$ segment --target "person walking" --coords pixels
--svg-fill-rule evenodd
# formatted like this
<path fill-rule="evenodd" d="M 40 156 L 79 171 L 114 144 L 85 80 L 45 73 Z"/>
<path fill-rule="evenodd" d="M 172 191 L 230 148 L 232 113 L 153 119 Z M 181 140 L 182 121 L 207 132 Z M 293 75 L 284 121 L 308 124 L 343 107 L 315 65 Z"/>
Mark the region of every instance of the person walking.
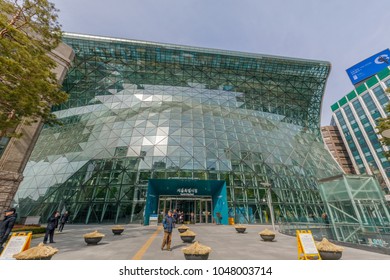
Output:
<path fill-rule="evenodd" d="M 2 250 L 3 244 L 7 241 L 8 237 L 12 230 L 15 223 L 17 217 L 16 210 L 15 208 L 10 208 L 5 211 L 5 216 L 3 220 L 0 224 L 0 253 Z"/>
<path fill-rule="evenodd" d="M 62 231 L 64 227 L 65 223 L 67 223 L 67 222 L 69 218 L 69 213 L 67 210 L 62 216 L 60 219 L 60 223 L 59 227 L 58 232 L 62 232 Z"/>
<path fill-rule="evenodd" d="M 322 214 L 322 218 L 324 222 L 324 223 L 328 225 L 330 223 L 329 220 L 328 215 L 325 213 Z"/>
<path fill-rule="evenodd" d="M 53 239 L 54 235 L 55 228 L 59 227 L 58 226 L 58 220 L 60 215 L 59 211 L 56 211 L 48 218 L 47 223 L 46 231 L 43 243 L 46 244 L 49 237 L 50 237 L 50 243 L 55 243 Z"/>
<path fill-rule="evenodd" d="M 161 246 L 161 250 L 164 250 L 165 245 L 167 246 L 167 250 L 170 251 L 171 251 L 171 247 L 170 249 L 172 237 L 172 233 L 174 226 L 175 222 L 176 222 L 174 218 L 171 210 L 169 210 L 167 214 L 163 220 L 164 234 L 163 241 Z"/>

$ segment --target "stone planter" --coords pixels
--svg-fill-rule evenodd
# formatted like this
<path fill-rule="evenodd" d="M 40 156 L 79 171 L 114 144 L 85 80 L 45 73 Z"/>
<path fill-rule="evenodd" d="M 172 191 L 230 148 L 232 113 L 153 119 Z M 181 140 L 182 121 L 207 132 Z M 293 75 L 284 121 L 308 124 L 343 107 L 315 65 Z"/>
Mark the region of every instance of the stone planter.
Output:
<path fill-rule="evenodd" d="M 179 233 L 183 233 L 188 230 L 184 228 L 178 228 Z"/>
<path fill-rule="evenodd" d="M 338 252 L 324 251 L 318 251 L 320 255 L 322 260 L 339 260 L 342 256 L 342 252 Z"/>
<path fill-rule="evenodd" d="M 101 241 L 103 237 L 84 237 L 85 242 L 89 245 L 96 245 Z"/>
<path fill-rule="evenodd" d="M 264 235 L 260 234 L 261 238 L 265 241 L 273 241 L 275 237 L 275 235 Z"/>
<path fill-rule="evenodd" d="M 122 228 L 112 228 L 112 231 L 114 235 L 121 235 L 123 233 L 124 229 Z"/>
<path fill-rule="evenodd" d="M 34 258 L 28 260 L 51 260 L 53 256 L 48 256 L 48 257 Z"/>
<path fill-rule="evenodd" d="M 192 243 L 194 241 L 195 237 L 196 236 L 181 236 L 182 241 L 186 243 Z"/>
<path fill-rule="evenodd" d="M 17 254 L 13 255 L 13 257 L 17 260 L 51 260 L 54 254 L 58 253 L 58 249 L 54 248 L 50 246 L 47 246 L 42 243 L 41 242 L 38 246 L 30 248 Z"/>
<path fill-rule="evenodd" d="M 237 227 L 235 228 L 238 233 L 244 233 L 246 230 L 246 228 L 242 227 Z"/>
<path fill-rule="evenodd" d="M 209 256 L 209 253 L 205 254 L 184 254 L 186 260 L 207 260 Z"/>
<path fill-rule="evenodd" d="M 184 254 L 186 260 L 207 260 L 211 251 L 211 248 L 207 246 L 203 245 L 202 245 L 197 241 L 187 247 L 181 250 Z"/>

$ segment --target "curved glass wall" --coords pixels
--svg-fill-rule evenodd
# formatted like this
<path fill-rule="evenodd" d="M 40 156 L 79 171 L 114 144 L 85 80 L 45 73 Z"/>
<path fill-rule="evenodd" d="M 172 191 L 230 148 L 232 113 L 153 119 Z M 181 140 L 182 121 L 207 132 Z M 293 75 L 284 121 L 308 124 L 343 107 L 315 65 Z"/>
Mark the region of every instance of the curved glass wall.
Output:
<path fill-rule="evenodd" d="M 142 222 L 149 179 L 184 178 L 198 180 L 222 180 L 226 182 L 229 213 L 241 222 L 252 223 L 268 223 L 270 218 L 267 202 L 267 186 L 271 188 L 275 220 L 302 220 L 315 216 L 320 217 L 324 207 L 318 191 L 317 179 L 342 173 L 324 146 L 320 136 L 319 123 L 321 102 L 330 68 L 329 63 L 323 62 L 135 41 L 67 34 L 64 41 L 75 50 L 76 57 L 62 87 L 69 93 L 69 101 L 53 109 L 63 126 L 44 127 L 25 170 L 23 182 L 15 197 L 21 216 L 36 215 L 47 217 L 54 210 L 69 210 L 73 221 L 83 223 L 108 222 Z"/>

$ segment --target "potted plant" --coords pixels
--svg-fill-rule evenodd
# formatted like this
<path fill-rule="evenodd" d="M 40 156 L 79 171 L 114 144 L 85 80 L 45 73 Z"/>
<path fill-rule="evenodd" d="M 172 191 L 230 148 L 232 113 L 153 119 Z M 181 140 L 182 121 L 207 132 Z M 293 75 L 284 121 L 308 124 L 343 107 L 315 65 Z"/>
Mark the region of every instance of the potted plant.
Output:
<path fill-rule="evenodd" d="M 182 250 L 184 254 L 186 260 L 207 260 L 211 251 L 211 248 L 200 244 L 199 242 L 196 242 L 191 245 L 190 246 L 183 249 Z"/>
<path fill-rule="evenodd" d="M 178 231 L 181 233 L 182 233 L 188 230 L 190 228 L 184 225 L 180 225 L 182 226 L 178 227 Z"/>
<path fill-rule="evenodd" d="M 323 238 L 321 242 L 317 242 L 316 245 L 318 251 L 321 257 L 321 259 L 326 260 L 336 260 L 341 259 L 344 248 L 340 246 L 338 246 L 330 242 L 325 238 Z"/>
<path fill-rule="evenodd" d="M 47 246 L 42 243 L 39 243 L 39 245 L 35 247 L 33 247 L 27 250 L 14 255 L 12 256 L 17 260 L 50 260 L 54 254 L 58 253 L 58 249 L 54 248 L 50 246 Z"/>
<path fill-rule="evenodd" d="M 237 224 L 236 226 L 235 224 L 235 228 L 238 233 L 244 233 L 246 229 L 246 226 Z"/>
<path fill-rule="evenodd" d="M 180 233 L 180 236 L 183 241 L 184 242 L 188 243 L 192 243 L 195 238 L 196 234 L 193 232 L 189 230 L 186 231 L 182 233 Z"/>
<path fill-rule="evenodd" d="M 260 232 L 259 233 L 259 234 L 264 241 L 273 241 L 275 237 L 275 233 L 273 231 L 269 230 L 266 227 L 266 229 Z"/>
<path fill-rule="evenodd" d="M 117 225 L 111 228 L 114 235 L 120 235 L 122 234 L 124 230 L 124 226 Z"/>
<path fill-rule="evenodd" d="M 99 231 L 96 231 L 86 234 L 83 236 L 85 241 L 88 245 L 97 245 L 97 243 L 101 241 L 101 240 L 105 235 L 101 233 L 97 232 Z"/>

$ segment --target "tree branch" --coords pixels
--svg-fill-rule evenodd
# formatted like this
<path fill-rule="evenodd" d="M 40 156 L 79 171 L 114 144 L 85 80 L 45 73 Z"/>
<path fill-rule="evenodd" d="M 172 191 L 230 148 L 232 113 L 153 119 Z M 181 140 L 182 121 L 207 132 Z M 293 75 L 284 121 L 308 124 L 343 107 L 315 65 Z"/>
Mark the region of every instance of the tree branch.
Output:
<path fill-rule="evenodd" d="M 23 11 L 19 8 L 16 13 L 13 17 L 11 21 L 9 22 L 7 26 L 0 31 L 0 37 L 3 38 L 4 38 L 6 33 L 8 33 L 8 27 L 11 26 L 15 26 Z"/>

